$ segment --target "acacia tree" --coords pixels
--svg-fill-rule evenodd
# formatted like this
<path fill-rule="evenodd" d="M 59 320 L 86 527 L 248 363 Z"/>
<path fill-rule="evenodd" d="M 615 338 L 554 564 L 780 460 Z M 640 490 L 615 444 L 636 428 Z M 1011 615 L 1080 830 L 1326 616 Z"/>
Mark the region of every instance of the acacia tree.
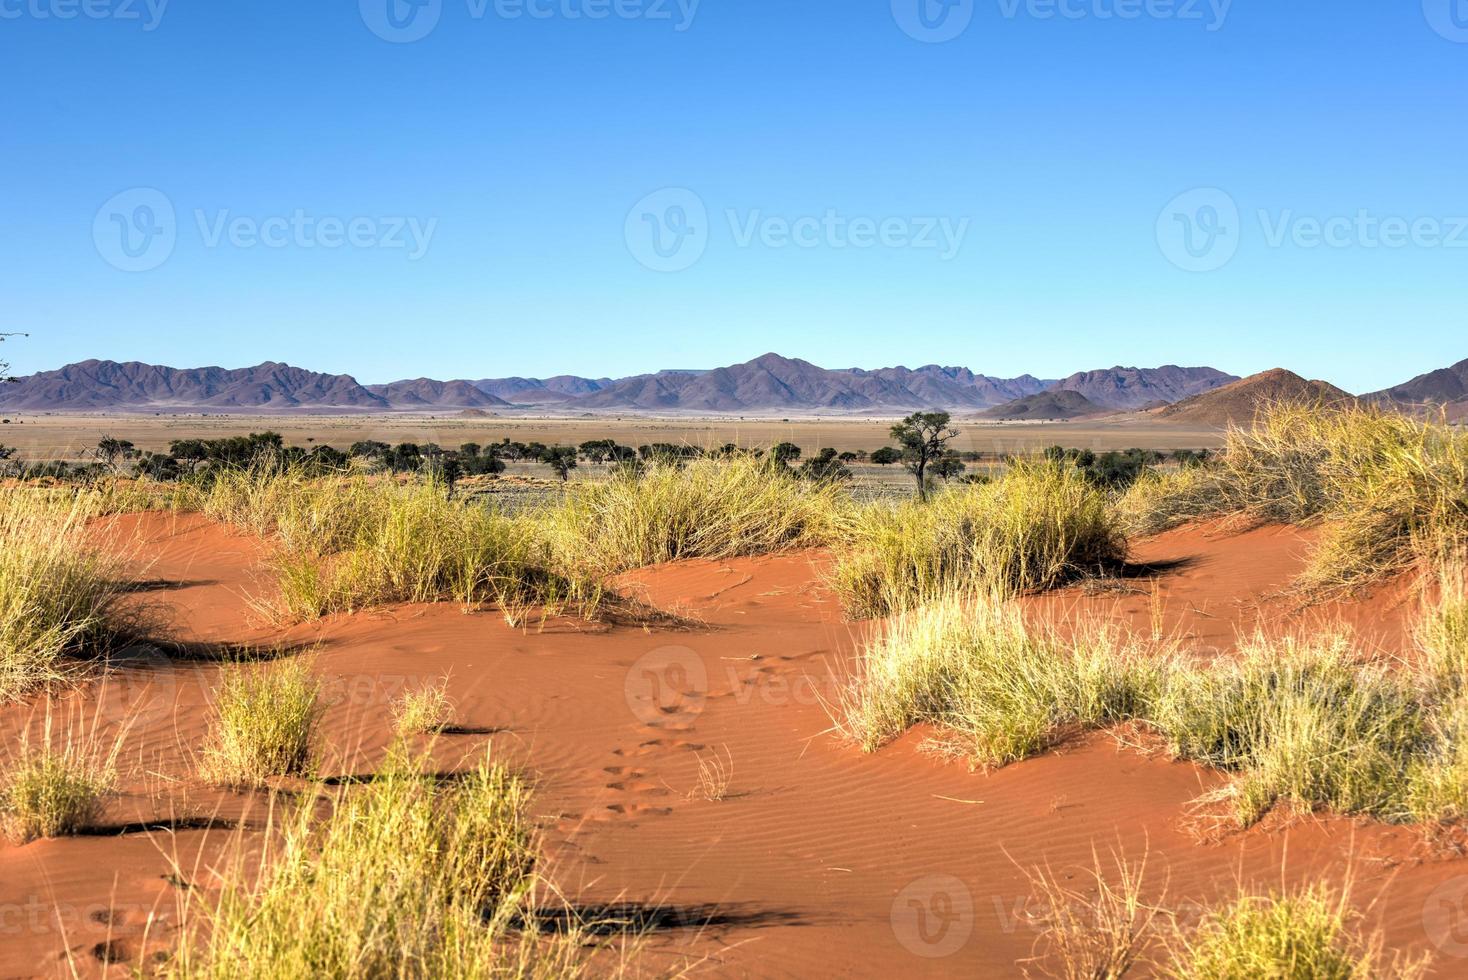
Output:
<path fill-rule="evenodd" d="M 110 436 L 104 436 L 99 442 L 92 455 L 99 462 L 116 473 L 120 470 L 121 464 L 140 455 L 132 442 L 115 438 Z"/>
<path fill-rule="evenodd" d="M 557 474 L 563 482 L 569 481 L 569 472 L 577 467 L 578 451 L 575 447 L 568 447 L 557 446 L 545 449 L 541 454 L 540 460 Z"/>
<path fill-rule="evenodd" d="M 925 501 L 927 497 L 926 477 L 929 465 L 944 456 L 947 451 L 947 443 L 958 435 L 958 430 L 951 427 L 951 417 L 948 412 L 913 413 L 891 428 L 891 437 L 900 446 L 906 467 L 916 477 L 918 498 Z"/>

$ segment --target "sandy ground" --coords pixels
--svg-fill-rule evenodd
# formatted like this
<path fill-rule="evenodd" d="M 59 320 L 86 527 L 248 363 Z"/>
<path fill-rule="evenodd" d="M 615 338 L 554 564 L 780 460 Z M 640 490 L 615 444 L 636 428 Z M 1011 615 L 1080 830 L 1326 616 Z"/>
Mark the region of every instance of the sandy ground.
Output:
<path fill-rule="evenodd" d="M 281 431 L 289 444 L 306 445 L 312 440 L 344 449 L 356 441 L 375 440 L 392 444 L 409 441 L 455 447 L 465 442 L 491 443 L 507 437 L 514 441 L 569 445 L 606 437 L 633 446 L 661 442 L 709 447 L 732 443 L 753 448 L 790 440 L 811 454 L 828 447 L 841 451 L 874 450 L 887 444 L 892 418 L 794 418 L 788 419 L 601 417 L 556 418 L 510 415 L 468 419 L 450 415 L 249 416 L 149 415 L 75 415 L 27 413 L 6 415 L 10 424 L 0 424 L 0 444 L 20 448 L 26 457 L 75 459 L 105 435 L 130 440 L 142 449 L 161 451 L 174 439 L 217 438 L 266 430 Z M 1129 417 L 1107 422 L 1001 423 L 960 418 L 954 422 L 961 431 L 952 448 L 998 455 L 1032 450 L 1052 445 L 1100 450 L 1136 447 L 1156 449 L 1207 448 L 1222 445 L 1221 430 L 1180 426 Z"/>
<path fill-rule="evenodd" d="M 1260 887 L 1353 874 L 1358 898 L 1393 946 L 1437 953 L 1438 976 L 1468 974 L 1468 861 L 1412 829 L 1326 816 L 1276 816 L 1248 832 L 1210 832 L 1194 801 L 1224 777 L 1095 734 L 990 775 L 923 753 L 921 731 L 872 756 L 836 740 L 825 708 L 864 628 L 847 622 L 821 581 L 822 553 L 664 566 L 626 575 L 622 587 L 705 622 L 698 630 L 664 631 L 556 620 L 537 630 L 512 629 L 493 611 L 467 615 L 450 606 L 401 606 L 276 633 L 255 619 L 247 598 L 261 590 L 262 544 L 193 515 L 118 518 L 98 532 L 140 550 L 138 602 L 148 605 L 198 658 L 175 661 L 137 650 L 130 667 L 80 689 L 64 705 L 112 727 L 130 719 L 125 793 L 109 810 L 109 826 L 91 836 L 0 848 L 0 976 L 100 975 L 125 975 L 103 959 L 134 961 L 170 943 L 184 888 L 208 895 L 208 867 L 237 844 L 259 840 L 259 806 L 249 798 L 204 787 L 190 763 L 207 730 L 207 693 L 218 675 L 206 657 L 225 644 L 312 646 L 332 701 L 324 722 L 324 772 L 338 776 L 372 772 L 390 738 L 389 702 L 403 691 L 448 677 L 459 726 L 436 749 L 448 767 L 491 744 L 498 755 L 526 768 L 539 786 L 535 806 L 556 883 L 580 907 L 614 904 L 637 910 L 652 932 L 642 962 L 649 972 L 688 966 L 718 976 L 1016 976 L 1040 936 L 1025 870 L 1047 862 L 1066 875 L 1091 865 L 1093 848 L 1148 856 L 1149 891 L 1187 914 L 1246 883 Z M 1357 622 L 1383 650 L 1406 651 L 1407 598 L 1391 588 L 1364 603 L 1302 612 L 1280 593 L 1301 566 L 1308 535 L 1272 527 L 1235 534 L 1216 526 L 1163 535 L 1137 549 L 1138 574 L 1113 590 L 1061 592 L 1035 604 L 1037 614 L 1110 617 L 1177 635 L 1204 655 L 1226 655 L 1241 630 L 1311 626 L 1340 614 Z M 698 760 L 717 754 L 733 763 L 728 798 L 713 802 L 696 795 Z M 0 710 L 4 744 L 35 717 L 31 707 Z"/>

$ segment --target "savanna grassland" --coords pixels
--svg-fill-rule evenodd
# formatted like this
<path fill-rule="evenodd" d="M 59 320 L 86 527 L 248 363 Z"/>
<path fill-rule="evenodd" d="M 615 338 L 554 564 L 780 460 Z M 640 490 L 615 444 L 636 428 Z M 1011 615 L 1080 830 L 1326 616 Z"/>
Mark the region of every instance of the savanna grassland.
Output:
<path fill-rule="evenodd" d="M 894 493 L 853 493 L 864 459 L 722 443 L 698 453 L 581 445 L 576 467 L 547 450 L 537 458 L 558 477 L 595 467 L 597 480 L 546 479 L 545 493 L 508 505 L 492 488 L 515 477 L 486 452 L 423 453 L 365 433 L 352 453 L 322 454 L 287 437 L 149 457 L 178 438 L 120 448 L 85 473 L 40 472 L 0 489 L 0 882 L 5 974 L 309 977 L 884 973 L 1001 976 L 1351 977 L 1457 975 L 1464 963 L 1457 913 L 1468 896 L 1468 437 L 1459 429 L 1372 410 L 1277 404 L 1203 454 L 1097 454 L 1084 445 L 965 462 L 939 446 L 940 473 L 920 495 L 895 492 L 913 456 L 885 465 Z"/>

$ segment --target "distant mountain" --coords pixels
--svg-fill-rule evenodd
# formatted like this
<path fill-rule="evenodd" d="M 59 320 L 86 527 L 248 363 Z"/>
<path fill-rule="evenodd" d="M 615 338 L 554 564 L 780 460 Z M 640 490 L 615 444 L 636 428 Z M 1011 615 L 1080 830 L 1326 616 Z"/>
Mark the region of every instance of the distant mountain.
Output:
<path fill-rule="evenodd" d="M 1284 369 L 1273 369 L 1171 405 L 1157 412 L 1158 418 L 1173 422 L 1212 426 L 1247 425 L 1252 421 L 1260 407 L 1271 402 L 1294 402 L 1345 405 L 1355 401 L 1354 396 L 1326 382 L 1310 381 Z"/>
<path fill-rule="evenodd" d="M 771 353 L 745 363 L 706 371 L 673 371 L 621 380 L 576 401 L 576 407 L 584 409 L 628 409 L 726 413 L 761 410 L 816 410 L 837 411 L 912 410 L 924 408 L 984 408 L 1042 390 L 1047 384 L 1029 376 L 1008 380 L 976 375 L 966 369 L 929 366 L 915 370 L 900 367 L 874 370 L 854 369 L 827 370 L 805 361 Z"/>
<path fill-rule="evenodd" d="M 1077 391 L 1057 388 L 1024 397 L 982 412 L 981 417 L 1005 420 L 1065 420 L 1106 413 L 1108 410 L 1096 404 Z"/>
<path fill-rule="evenodd" d="M 1405 408 L 1417 408 L 1438 409 L 1447 406 L 1449 416 L 1456 418 L 1468 414 L 1468 360 L 1463 360 L 1449 367 L 1426 373 L 1394 387 L 1362 396 L 1362 400 Z"/>
<path fill-rule="evenodd" d="M 381 385 L 370 385 L 365 388 L 373 394 L 384 399 L 394 409 L 478 408 L 495 407 L 510 407 L 508 402 L 483 391 L 470 382 L 462 381 L 442 382 L 424 378 Z"/>
<path fill-rule="evenodd" d="M 1230 377 L 1208 368 L 1114 369 L 1077 374 L 1059 383 L 1034 377 L 1000 378 L 953 366 L 824 369 L 806 361 L 770 353 L 745 363 L 712 369 L 665 370 L 616 380 L 563 375 L 542 379 L 520 377 L 445 382 L 424 378 L 364 386 L 350 376 L 321 374 L 273 362 L 234 371 L 216 367 L 181 369 L 132 362 L 88 361 L 29 377 L 0 390 L 0 409 L 93 411 L 364 412 L 506 409 L 541 406 L 567 412 L 659 412 L 717 414 L 788 412 L 897 413 L 931 409 L 975 413 L 1055 390 L 1073 391 L 1091 404 L 1057 398 L 1028 404 L 1026 412 L 1066 413 L 1132 409 L 1157 401 L 1170 402 L 1224 382 Z"/>
<path fill-rule="evenodd" d="M 600 390 L 613 383 L 612 378 L 592 379 L 566 375 L 543 379 L 535 379 L 516 377 L 501 379 L 486 379 L 470 382 L 477 388 L 508 403 L 521 404 L 540 404 L 565 402 Z"/>
<path fill-rule="evenodd" d="M 0 408 L 15 410 L 213 410 L 243 412 L 277 412 L 327 409 L 349 411 L 383 411 L 392 408 L 384 398 L 369 391 L 347 375 L 327 375 L 273 362 L 234 371 L 215 367 L 180 369 L 139 363 L 90 360 L 20 379 L 18 383 L 0 388 Z"/>
<path fill-rule="evenodd" d="M 1209 367 L 1182 367 L 1166 365 L 1158 368 L 1143 369 L 1122 367 L 1078 373 L 1058 383 L 1056 389 L 1078 392 L 1099 407 L 1132 411 L 1157 402 L 1174 403 L 1224 386 L 1241 379 Z"/>

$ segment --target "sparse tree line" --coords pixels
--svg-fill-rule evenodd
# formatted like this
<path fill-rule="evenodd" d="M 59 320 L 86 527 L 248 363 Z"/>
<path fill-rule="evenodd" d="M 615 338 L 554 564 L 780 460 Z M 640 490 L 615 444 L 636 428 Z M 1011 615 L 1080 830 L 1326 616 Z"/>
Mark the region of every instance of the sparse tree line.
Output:
<path fill-rule="evenodd" d="M 650 465 L 678 467 L 696 458 L 745 456 L 765 460 L 773 470 L 811 481 L 844 481 L 852 479 L 851 463 L 868 463 L 884 467 L 900 464 L 914 476 L 918 498 L 927 498 L 939 481 L 987 482 L 987 474 L 965 475 L 968 464 L 984 459 L 980 452 L 952 450 L 949 443 L 960 434 L 946 412 L 913 413 L 889 430 L 894 444 L 871 451 L 844 451 L 826 448 L 808 457 L 797 444 L 782 441 L 767 449 L 746 450 L 732 443 L 708 449 L 663 442 L 630 447 L 610 439 L 588 440 L 575 447 L 504 439 L 489 445 L 467 442 L 452 450 L 433 443 L 358 441 L 344 452 L 329 445 L 287 446 L 279 433 L 270 431 L 217 439 L 173 440 L 167 452 L 144 452 L 127 440 L 104 435 L 81 464 L 62 461 L 17 462 L 16 450 L 0 445 L 0 473 L 25 479 L 87 479 L 132 473 L 162 482 L 196 478 L 217 470 L 271 466 L 296 469 L 310 475 L 341 474 L 359 465 L 379 474 L 422 474 L 444 484 L 451 496 L 461 478 L 500 475 L 508 463 L 541 464 L 563 482 L 583 463 L 634 476 Z M 1179 450 L 1170 454 L 1140 449 L 1104 452 L 1051 446 L 1043 454 L 1057 465 L 1074 467 L 1097 486 L 1125 490 L 1150 469 L 1171 461 L 1186 469 L 1208 463 L 1209 451 Z"/>

